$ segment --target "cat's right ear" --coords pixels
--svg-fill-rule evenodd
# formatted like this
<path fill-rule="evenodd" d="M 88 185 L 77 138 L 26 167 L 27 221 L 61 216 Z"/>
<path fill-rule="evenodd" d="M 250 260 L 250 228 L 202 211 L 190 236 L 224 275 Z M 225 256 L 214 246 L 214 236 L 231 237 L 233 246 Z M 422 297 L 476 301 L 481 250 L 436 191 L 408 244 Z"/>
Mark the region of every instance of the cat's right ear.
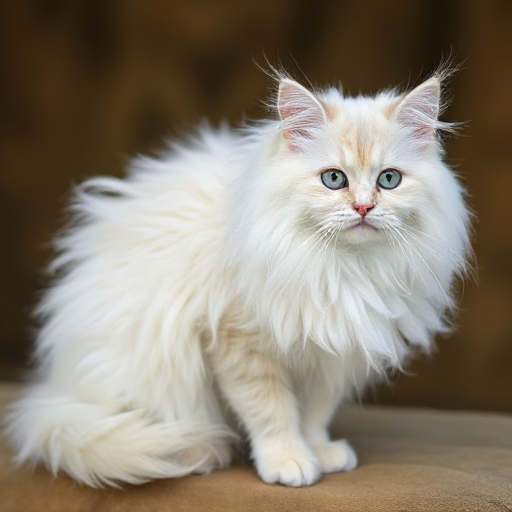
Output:
<path fill-rule="evenodd" d="M 281 126 L 284 136 L 289 142 L 292 148 L 297 147 L 301 139 L 311 139 L 314 135 L 314 131 L 321 127 L 327 120 L 327 116 L 323 107 L 316 97 L 304 87 L 293 80 L 287 79 L 282 79 L 279 85 L 279 89 L 277 101 L 277 107 L 281 121 Z"/>

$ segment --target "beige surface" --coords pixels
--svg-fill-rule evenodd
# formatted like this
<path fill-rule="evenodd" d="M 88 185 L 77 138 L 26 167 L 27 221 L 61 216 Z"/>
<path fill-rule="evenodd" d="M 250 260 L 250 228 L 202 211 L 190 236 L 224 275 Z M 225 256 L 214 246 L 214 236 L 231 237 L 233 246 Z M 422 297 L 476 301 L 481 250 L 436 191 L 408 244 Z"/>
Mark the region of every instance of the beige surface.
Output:
<path fill-rule="evenodd" d="M 226 511 L 244 510 L 249 511 L 408 511 L 412 510 L 435 511 L 512 511 L 512 416 L 427 410 L 372 407 L 345 411 L 337 420 L 334 430 L 338 435 L 349 438 L 359 453 L 360 467 L 351 473 L 325 476 L 320 483 L 309 488 L 292 489 L 281 486 L 270 486 L 260 482 L 251 466 L 239 466 L 209 475 L 154 482 L 141 486 L 128 486 L 122 490 L 98 490 L 81 487 L 63 475 L 54 480 L 44 469 L 11 469 L 9 461 L 9 451 L 4 441 L 0 446 L 0 512 L 85 512 Z M 18 393 L 18 386 L 3 383 L 0 387 L 0 408 Z"/>

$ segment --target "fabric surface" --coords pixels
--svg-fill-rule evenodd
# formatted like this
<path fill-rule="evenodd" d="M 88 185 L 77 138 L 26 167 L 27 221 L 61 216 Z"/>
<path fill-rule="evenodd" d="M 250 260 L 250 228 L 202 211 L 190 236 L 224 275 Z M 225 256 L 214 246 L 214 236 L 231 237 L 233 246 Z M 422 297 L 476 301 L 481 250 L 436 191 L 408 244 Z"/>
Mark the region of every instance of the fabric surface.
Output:
<path fill-rule="evenodd" d="M 140 486 L 126 486 L 122 489 L 92 489 L 78 485 L 64 475 L 54 478 L 43 468 L 13 468 L 11 461 L 12 454 L 4 439 L 0 445 L 0 512 L 106 512 L 273 511 L 416 511 L 512 511 L 512 415 L 437 411 L 405 408 L 368 407 L 344 410 L 336 420 L 332 429 L 335 436 L 349 438 L 358 453 L 360 462 L 359 468 L 348 474 L 325 475 L 318 484 L 308 488 L 293 489 L 261 482 L 252 467 L 240 463 L 229 469 L 215 472 L 209 475 L 157 481 Z M 20 392 L 18 385 L 5 383 L 0 385 L 0 410 Z"/>

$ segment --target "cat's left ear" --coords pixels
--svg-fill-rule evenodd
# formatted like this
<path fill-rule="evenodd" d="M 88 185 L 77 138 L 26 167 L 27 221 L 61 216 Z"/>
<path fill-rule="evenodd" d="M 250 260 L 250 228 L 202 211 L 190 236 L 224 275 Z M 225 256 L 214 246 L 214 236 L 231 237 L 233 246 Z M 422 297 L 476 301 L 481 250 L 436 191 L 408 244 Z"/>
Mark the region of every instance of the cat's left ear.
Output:
<path fill-rule="evenodd" d="M 279 85 L 279 89 L 277 101 L 277 107 L 281 121 L 281 125 L 284 137 L 289 141 L 291 147 L 297 146 L 301 139 L 309 139 L 313 138 L 315 130 L 323 126 L 327 119 L 327 115 L 323 107 L 317 98 L 303 86 L 292 80 L 288 79 L 282 79 Z"/>
<path fill-rule="evenodd" d="M 441 93 L 441 87 L 440 80 L 436 77 L 432 77 L 408 93 L 404 97 L 399 103 L 394 112 L 393 117 L 398 123 L 411 129 L 415 136 L 426 141 L 433 140 L 438 126 L 438 118 L 440 109 Z"/>

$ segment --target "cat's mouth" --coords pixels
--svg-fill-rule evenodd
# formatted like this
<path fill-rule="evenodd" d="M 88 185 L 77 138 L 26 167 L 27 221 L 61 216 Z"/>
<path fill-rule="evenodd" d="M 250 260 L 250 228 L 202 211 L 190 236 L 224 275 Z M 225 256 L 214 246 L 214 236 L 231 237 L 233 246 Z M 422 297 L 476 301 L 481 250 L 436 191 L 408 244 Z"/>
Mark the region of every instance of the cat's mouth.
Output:
<path fill-rule="evenodd" d="M 378 231 L 378 228 L 369 222 L 366 218 L 362 218 L 350 227 L 350 229 L 361 230 L 369 230 Z"/>

